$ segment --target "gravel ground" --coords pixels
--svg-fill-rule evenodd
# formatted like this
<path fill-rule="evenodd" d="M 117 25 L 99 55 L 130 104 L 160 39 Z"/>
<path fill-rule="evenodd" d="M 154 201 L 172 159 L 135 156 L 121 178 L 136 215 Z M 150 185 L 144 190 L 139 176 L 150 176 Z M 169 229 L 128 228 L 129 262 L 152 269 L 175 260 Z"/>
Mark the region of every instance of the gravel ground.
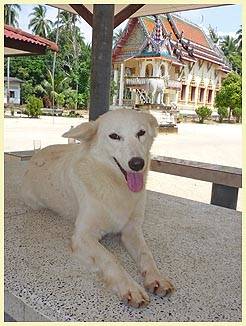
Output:
<path fill-rule="evenodd" d="M 152 149 L 152 153 L 165 156 L 211 163 L 238 167 L 242 167 L 242 126 L 234 124 L 206 124 L 202 125 L 193 123 L 181 123 L 178 127 L 178 134 L 159 134 L 154 143 Z M 42 148 L 54 143 L 67 143 L 67 139 L 60 136 L 71 127 L 88 120 L 81 118 L 76 118 L 52 117 L 44 116 L 39 119 L 19 118 L 5 118 L 4 123 L 4 151 L 28 150 L 33 149 L 33 140 L 40 140 Z M 211 184 L 206 182 L 158 173 L 150 172 L 148 181 L 147 188 L 151 190 L 191 199 L 202 202 L 210 203 Z M 242 191 L 240 190 L 237 210 L 242 210 Z"/>

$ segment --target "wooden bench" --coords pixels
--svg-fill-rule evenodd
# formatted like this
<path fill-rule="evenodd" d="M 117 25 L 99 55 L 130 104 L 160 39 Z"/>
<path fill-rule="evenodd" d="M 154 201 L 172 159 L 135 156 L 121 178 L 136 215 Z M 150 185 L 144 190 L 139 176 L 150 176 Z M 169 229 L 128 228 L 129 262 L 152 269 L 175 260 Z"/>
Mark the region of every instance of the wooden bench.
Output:
<path fill-rule="evenodd" d="M 242 187 L 242 169 L 238 168 L 193 161 L 178 159 L 169 157 L 157 156 L 152 156 L 150 168 L 153 171 L 163 173 L 195 179 L 210 182 L 212 182 L 211 204 L 233 209 L 235 210 L 237 205 L 238 193 L 238 189 Z"/>

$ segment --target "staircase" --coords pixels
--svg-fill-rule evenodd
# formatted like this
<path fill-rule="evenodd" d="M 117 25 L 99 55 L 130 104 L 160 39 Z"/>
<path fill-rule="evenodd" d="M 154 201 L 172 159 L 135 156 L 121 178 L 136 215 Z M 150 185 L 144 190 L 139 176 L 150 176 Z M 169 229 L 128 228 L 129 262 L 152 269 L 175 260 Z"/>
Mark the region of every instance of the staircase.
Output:
<path fill-rule="evenodd" d="M 149 95 L 147 94 L 146 93 L 144 90 L 140 89 L 136 89 L 137 94 L 139 95 L 140 101 L 144 104 L 149 104 L 151 103 L 151 99 Z"/>

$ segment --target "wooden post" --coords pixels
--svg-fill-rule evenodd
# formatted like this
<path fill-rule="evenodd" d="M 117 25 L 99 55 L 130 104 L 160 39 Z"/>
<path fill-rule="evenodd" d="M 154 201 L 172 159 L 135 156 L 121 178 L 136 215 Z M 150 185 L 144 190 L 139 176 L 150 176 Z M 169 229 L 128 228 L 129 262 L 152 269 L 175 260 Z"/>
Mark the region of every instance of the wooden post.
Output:
<path fill-rule="evenodd" d="M 211 204 L 228 208 L 236 210 L 237 205 L 238 193 L 238 188 L 236 187 L 229 186 L 213 183 L 212 188 L 211 200 Z"/>
<path fill-rule="evenodd" d="M 91 74 L 90 99 L 89 120 L 95 120 L 101 115 L 109 110 L 110 100 L 110 85 L 111 75 L 112 53 L 112 42 L 114 18 L 114 5 L 107 5 L 97 4 L 93 6 L 93 23 L 92 46 L 92 63 Z"/>

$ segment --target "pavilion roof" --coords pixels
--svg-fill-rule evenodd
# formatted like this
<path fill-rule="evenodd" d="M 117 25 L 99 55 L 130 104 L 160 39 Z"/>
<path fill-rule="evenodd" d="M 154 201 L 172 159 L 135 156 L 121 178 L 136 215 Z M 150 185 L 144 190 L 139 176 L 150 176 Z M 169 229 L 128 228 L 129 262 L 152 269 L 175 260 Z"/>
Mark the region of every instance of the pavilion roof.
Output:
<path fill-rule="evenodd" d="M 58 51 L 58 47 L 56 43 L 39 36 L 28 33 L 18 28 L 13 27 L 5 24 L 4 27 L 4 56 L 15 56 L 33 54 L 45 54 L 46 50 L 49 49 L 56 52 Z"/>

